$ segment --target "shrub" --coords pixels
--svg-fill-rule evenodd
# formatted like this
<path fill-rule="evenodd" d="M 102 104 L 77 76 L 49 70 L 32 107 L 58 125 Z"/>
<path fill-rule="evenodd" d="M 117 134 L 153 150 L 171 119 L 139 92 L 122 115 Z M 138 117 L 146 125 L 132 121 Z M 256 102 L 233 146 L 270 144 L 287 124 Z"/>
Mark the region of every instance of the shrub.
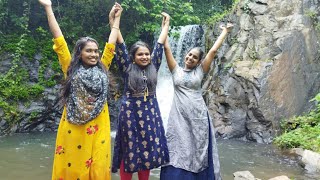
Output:
<path fill-rule="evenodd" d="M 281 148 L 295 148 L 299 147 L 305 149 L 311 150 L 316 152 L 320 152 L 320 96 L 320 92 L 316 97 L 311 100 L 316 102 L 316 108 L 306 115 L 294 117 L 287 120 L 283 120 L 281 123 L 281 128 L 284 133 L 280 136 L 274 139 L 274 143 Z"/>

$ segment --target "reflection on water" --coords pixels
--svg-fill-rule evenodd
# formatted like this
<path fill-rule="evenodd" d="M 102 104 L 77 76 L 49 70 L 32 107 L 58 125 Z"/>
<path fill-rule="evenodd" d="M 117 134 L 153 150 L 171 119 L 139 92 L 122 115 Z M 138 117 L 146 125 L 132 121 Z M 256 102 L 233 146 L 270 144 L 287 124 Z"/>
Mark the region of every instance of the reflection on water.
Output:
<path fill-rule="evenodd" d="M 0 138 L 0 180 L 18 180 L 22 179 L 33 180 L 45 180 L 51 178 L 51 173 L 56 133 L 45 133 L 43 134 L 18 134 L 11 136 Z M 280 175 L 285 175 L 296 180 L 303 180 L 307 179 L 312 180 L 316 180 L 315 176 L 313 177 L 304 173 L 303 169 L 299 167 L 295 161 L 289 158 L 282 157 L 279 152 L 269 145 L 265 145 L 226 140 L 219 140 L 218 143 L 219 152 L 222 169 L 222 175 L 224 180 L 233 180 L 233 175 L 232 174 L 237 171 L 249 170 L 256 178 L 267 179 Z M 156 169 L 151 172 L 151 180 L 159 179 L 160 169 Z M 112 179 L 116 180 L 120 179 L 118 174 L 113 174 Z M 133 176 L 133 180 L 138 180 L 137 176 Z"/>

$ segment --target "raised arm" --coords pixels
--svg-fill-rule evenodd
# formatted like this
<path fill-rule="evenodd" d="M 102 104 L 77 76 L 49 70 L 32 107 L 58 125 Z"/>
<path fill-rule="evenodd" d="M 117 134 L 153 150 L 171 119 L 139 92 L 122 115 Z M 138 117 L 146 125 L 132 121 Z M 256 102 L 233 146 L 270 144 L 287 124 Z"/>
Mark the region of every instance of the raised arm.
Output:
<path fill-rule="evenodd" d="M 109 21 L 111 32 L 109 37 L 109 41 L 111 37 L 113 42 L 114 38 L 116 38 L 116 42 L 120 44 L 124 42 L 124 40 L 121 33 L 120 28 L 120 26 L 118 26 L 117 27 L 116 21 L 116 17 L 117 13 L 115 13 L 119 10 L 115 11 L 110 11 L 109 16 Z M 122 10 L 122 8 L 120 4 L 118 3 L 114 3 L 116 4 L 112 7 L 117 9 L 117 8 L 121 9 L 120 15 L 119 18 L 119 25 L 120 25 L 120 18 Z M 112 33 L 112 29 L 116 29 L 119 30 L 115 33 Z"/>
<path fill-rule="evenodd" d="M 164 44 L 164 50 L 167 62 L 168 67 L 170 71 L 171 72 L 172 72 L 176 65 L 177 64 L 176 61 L 173 56 L 170 46 L 169 41 L 169 37 L 167 37 Z"/>
<path fill-rule="evenodd" d="M 120 44 L 124 43 L 124 40 L 120 29 L 119 27 L 119 31 L 117 35 L 117 43 Z"/>
<path fill-rule="evenodd" d="M 221 26 L 219 27 L 223 30 L 222 31 L 220 35 L 217 39 L 214 44 L 209 51 L 205 58 L 202 62 L 202 66 L 204 73 L 205 73 L 209 72 L 210 66 L 215 56 L 216 55 L 218 50 L 221 46 L 224 40 L 228 33 L 229 32 L 230 32 L 233 26 L 231 23 L 228 23 L 227 26 Z"/>
<path fill-rule="evenodd" d="M 160 14 L 163 16 L 162 25 L 162 29 L 157 42 L 161 44 L 164 44 L 166 39 L 167 39 L 169 29 L 170 17 L 167 13 L 163 12 Z"/>
<path fill-rule="evenodd" d="M 110 33 L 108 42 L 114 44 L 116 44 L 118 37 L 119 32 L 120 34 L 120 19 L 122 11 L 123 10 L 120 4 L 116 3 L 115 4 L 111 10 L 109 14 L 109 22 L 111 30 L 111 33 Z"/>
<path fill-rule="evenodd" d="M 61 36 L 63 36 L 62 32 L 59 26 L 52 9 L 52 4 L 51 0 L 38 0 L 39 2 L 45 9 L 48 20 L 49 27 L 52 34 L 55 39 Z"/>
<path fill-rule="evenodd" d="M 115 4 L 110 11 L 109 16 L 109 23 L 111 24 L 111 23 L 113 24 L 113 28 L 111 28 L 111 30 L 108 41 L 105 46 L 104 49 L 101 59 L 101 61 L 105 66 L 107 70 L 109 70 L 111 65 L 112 61 L 114 58 L 115 47 L 117 39 L 117 34 L 119 30 L 120 18 L 122 10 L 121 6 L 119 4 Z M 114 17 L 112 18 L 110 18 L 110 17 Z"/>

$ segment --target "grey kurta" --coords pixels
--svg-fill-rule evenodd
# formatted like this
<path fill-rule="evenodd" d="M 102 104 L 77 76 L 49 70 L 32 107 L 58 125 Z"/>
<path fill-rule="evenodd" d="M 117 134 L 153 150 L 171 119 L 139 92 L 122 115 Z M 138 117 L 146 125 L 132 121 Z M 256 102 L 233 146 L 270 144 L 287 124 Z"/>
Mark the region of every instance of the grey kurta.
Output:
<path fill-rule="evenodd" d="M 220 172 L 220 168 L 214 130 L 209 116 L 208 115 L 208 110 L 202 96 L 201 83 L 204 76 L 203 70 L 201 65 L 192 70 L 188 71 L 183 69 L 177 65 L 172 72 L 174 88 L 174 96 L 171 109 L 169 116 L 166 135 L 170 158 L 170 165 L 192 172 L 197 173 L 208 167 L 208 157 L 209 135 L 209 125 L 211 130 L 212 146 L 215 180 L 221 180 Z"/>

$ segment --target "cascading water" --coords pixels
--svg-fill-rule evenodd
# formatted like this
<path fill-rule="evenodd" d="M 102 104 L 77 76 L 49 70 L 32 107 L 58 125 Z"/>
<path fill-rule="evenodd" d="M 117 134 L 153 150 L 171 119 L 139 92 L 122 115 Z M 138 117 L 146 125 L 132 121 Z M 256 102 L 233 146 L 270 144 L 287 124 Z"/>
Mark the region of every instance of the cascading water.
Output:
<path fill-rule="evenodd" d="M 179 66 L 184 66 L 183 60 L 187 52 L 190 48 L 197 47 L 201 47 L 203 50 L 205 45 L 204 36 L 204 32 L 201 26 L 197 25 L 186 25 L 188 26 L 179 27 L 179 30 L 175 31 L 172 31 L 172 33 L 179 33 L 179 38 L 170 37 L 169 41 L 173 55 Z M 172 81 L 171 74 L 168 68 L 165 56 L 164 54 L 161 66 L 159 70 L 158 76 L 157 91 L 157 97 L 159 104 L 164 125 L 166 130 L 168 117 L 170 111 L 173 95 L 173 86 Z"/>

